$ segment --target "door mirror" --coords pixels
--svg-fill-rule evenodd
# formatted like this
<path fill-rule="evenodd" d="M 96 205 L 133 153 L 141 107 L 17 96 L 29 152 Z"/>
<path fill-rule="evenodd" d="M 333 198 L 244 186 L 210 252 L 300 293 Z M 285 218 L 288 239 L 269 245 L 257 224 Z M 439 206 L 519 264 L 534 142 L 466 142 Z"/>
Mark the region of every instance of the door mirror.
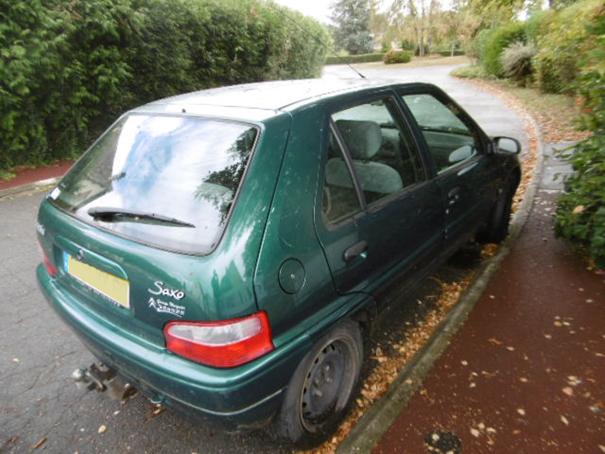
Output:
<path fill-rule="evenodd" d="M 513 138 L 507 137 L 494 137 L 493 141 L 495 145 L 495 151 L 498 152 L 510 153 L 515 154 L 519 154 L 521 151 L 521 145 L 519 141 Z"/>

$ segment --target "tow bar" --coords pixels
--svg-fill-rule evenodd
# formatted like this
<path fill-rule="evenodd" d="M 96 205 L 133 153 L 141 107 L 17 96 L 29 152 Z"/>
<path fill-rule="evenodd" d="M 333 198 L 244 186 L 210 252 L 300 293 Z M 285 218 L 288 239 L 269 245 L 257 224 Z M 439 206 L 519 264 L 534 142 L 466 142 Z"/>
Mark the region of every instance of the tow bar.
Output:
<path fill-rule="evenodd" d="M 78 388 L 84 388 L 88 390 L 95 390 L 98 392 L 103 392 L 107 391 L 109 397 L 115 400 L 124 400 L 136 393 L 136 389 L 131 384 L 124 381 L 118 376 L 115 370 L 101 363 L 97 365 L 94 363 L 87 368 L 81 368 L 77 369 L 71 374 Z"/>

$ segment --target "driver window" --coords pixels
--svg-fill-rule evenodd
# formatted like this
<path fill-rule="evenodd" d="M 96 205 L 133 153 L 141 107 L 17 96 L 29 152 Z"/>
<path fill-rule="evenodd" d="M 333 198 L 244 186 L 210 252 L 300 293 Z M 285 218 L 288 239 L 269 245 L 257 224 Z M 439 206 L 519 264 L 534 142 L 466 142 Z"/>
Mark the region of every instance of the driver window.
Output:
<path fill-rule="evenodd" d="M 480 142 L 473 132 L 459 117 L 456 106 L 445 104 L 430 94 L 415 94 L 401 96 L 415 118 L 424 137 L 438 172 L 442 172 L 476 155 Z"/>

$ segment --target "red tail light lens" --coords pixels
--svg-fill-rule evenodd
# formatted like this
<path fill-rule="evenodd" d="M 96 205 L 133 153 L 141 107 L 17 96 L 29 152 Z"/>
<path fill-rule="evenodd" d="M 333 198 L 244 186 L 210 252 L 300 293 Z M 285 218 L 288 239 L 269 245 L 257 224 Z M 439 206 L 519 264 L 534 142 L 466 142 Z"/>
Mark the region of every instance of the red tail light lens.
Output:
<path fill-rule="evenodd" d="M 211 322 L 176 321 L 168 323 L 163 330 L 168 350 L 178 355 L 199 363 L 220 368 L 226 368 L 238 366 L 249 362 L 273 350 L 271 330 L 267 314 L 263 310 L 250 316 L 241 318 Z"/>
<path fill-rule="evenodd" d="M 56 277 L 58 272 L 57 268 L 52 262 L 46 253 L 44 253 L 43 257 L 43 261 L 46 269 L 50 276 L 54 278 L 55 277 Z"/>
<path fill-rule="evenodd" d="M 58 272 L 57 268 L 47 254 L 39 241 L 38 246 L 39 250 L 43 258 L 43 262 L 46 269 L 49 275 L 53 278 L 57 276 Z"/>

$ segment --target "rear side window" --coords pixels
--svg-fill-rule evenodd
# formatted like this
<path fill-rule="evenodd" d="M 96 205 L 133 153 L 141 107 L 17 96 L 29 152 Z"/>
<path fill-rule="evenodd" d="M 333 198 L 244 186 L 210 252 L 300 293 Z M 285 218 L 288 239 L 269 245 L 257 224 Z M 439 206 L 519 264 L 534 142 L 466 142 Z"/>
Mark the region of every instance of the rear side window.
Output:
<path fill-rule="evenodd" d="M 213 249 L 219 239 L 257 137 L 257 128 L 247 124 L 183 116 L 174 116 L 131 114 L 122 119 L 108 130 L 64 178 L 50 197 L 54 204 L 86 222 L 98 225 L 119 235 L 156 247 L 187 253 L 208 253 Z"/>
<path fill-rule="evenodd" d="M 398 122 L 399 115 L 396 103 L 390 96 L 334 113 L 332 119 L 351 157 L 356 176 L 363 191 L 366 202 L 370 204 L 383 198 L 400 192 L 405 188 L 426 179 L 417 149 L 410 140 L 406 129 Z"/>
<path fill-rule="evenodd" d="M 361 211 L 361 205 L 354 185 L 353 178 L 348 167 L 342 151 L 333 132 L 330 129 L 328 148 L 328 157 L 324 172 L 324 180 L 322 198 L 322 212 L 326 220 L 332 224 L 336 224 L 348 218 Z"/>

